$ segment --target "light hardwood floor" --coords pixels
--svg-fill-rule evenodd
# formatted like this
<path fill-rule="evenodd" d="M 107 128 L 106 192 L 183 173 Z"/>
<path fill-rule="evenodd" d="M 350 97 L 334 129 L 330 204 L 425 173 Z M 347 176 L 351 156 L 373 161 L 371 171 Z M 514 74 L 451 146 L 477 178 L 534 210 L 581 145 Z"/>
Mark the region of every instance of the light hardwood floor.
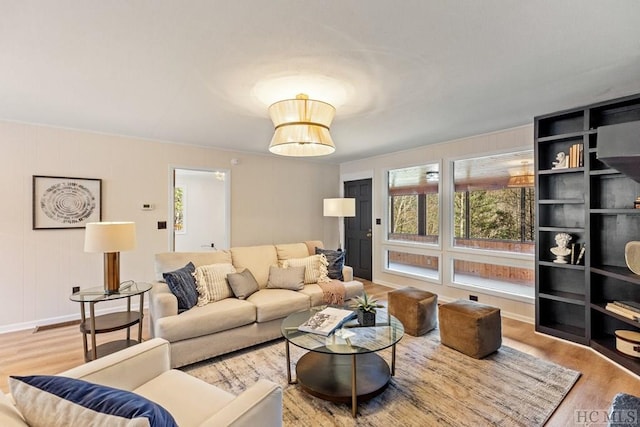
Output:
<path fill-rule="evenodd" d="M 549 421 L 548 426 L 575 426 L 575 410 L 606 410 L 615 394 L 619 392 L 625 392 L 640 395 L 640 378 L 626 371 L 587 348 L 535 333 L 533 325 L 503 317 L 503 344 L 519 350 L 581 372 L 582 376 Z M 81 335 L 78 330 L 78 325 L 74 325 L 39 332 L 25 331 L 4 334 L 0 334 L 0 390 L 8 392 L 7 379 L 8 375 L 55 374 L 83 363 Z M 390 288 L 365 281 L 365 289 L 367 293 L 384 301 Z M 124 330 L 98 336 L 98 343 L 119 339 L 123 336 Z M 149 339 L 148 326 L 145 321 L 143 339 Z"/>

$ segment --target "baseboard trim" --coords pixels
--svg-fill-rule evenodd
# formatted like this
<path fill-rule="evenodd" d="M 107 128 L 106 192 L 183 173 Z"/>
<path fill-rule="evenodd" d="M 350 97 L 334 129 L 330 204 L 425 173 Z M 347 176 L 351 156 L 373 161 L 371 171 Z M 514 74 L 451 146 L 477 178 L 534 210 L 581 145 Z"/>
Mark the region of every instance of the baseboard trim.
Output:
<path fill-rule="evenodd" d="M 73 320 L 43 325 L 36 326 L 33 331 L 33 333 L 65 327 L 69 326 L 78 325 L 81 323 L 81 319 L 76 319 L 78 320 Z"/>

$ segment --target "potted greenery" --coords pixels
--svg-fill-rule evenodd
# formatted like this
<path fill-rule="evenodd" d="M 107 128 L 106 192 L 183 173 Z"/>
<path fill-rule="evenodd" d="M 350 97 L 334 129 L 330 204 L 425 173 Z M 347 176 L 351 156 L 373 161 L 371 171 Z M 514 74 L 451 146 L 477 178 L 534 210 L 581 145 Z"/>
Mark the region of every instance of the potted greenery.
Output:
<path fill-rule="evenodd" d="M 361 296 L 355 297 L 355 302 L 351 307 L 356 309 L 358 322 L 362 326 L 375 326 L 376 310 L 378 308 L 385 307 L 382 305 L 377 303 L 377 299 L 371 298 L 365 293 Z"/>

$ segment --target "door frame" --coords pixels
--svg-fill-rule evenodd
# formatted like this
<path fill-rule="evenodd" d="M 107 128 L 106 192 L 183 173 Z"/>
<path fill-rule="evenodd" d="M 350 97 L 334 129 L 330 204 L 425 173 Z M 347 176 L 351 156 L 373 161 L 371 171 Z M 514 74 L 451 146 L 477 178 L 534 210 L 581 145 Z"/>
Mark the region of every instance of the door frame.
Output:
<path fill-rule="evenodd" d="M 374 170 L 370 169 L 352 173 L 341 174 L 340 179 L 340 196 L 344 198 L 344 188 L 345 182 L 367 179 L 371 179 L 371 186 L 372 190 L 371 197 L 371 214 L 372 216 L 371 221 L 372 227 L 371 250 L 372 282 L 375 282 L 378 269 L 377 262 L 378 258 L 377 253 L 380 246 L 378 240 L 378 234 L 376 227 L 378 226 L 375 222 L 377 207 L 378 205 L 376 187 L 376 180 Z M 341 241 L 345 242 L 345 247 L 346 245 L 345 227 L 342 224 L 341 235 Z"/>
<path fill-rule="evenodd" d="M 168 192 L 167 223 L 168 247 L 169 252 L 175 252 L 174 213 L 174 200 L 175 170 L 187 170 L 213 173 L 218 172 L 224 172 L 227 179 L 225 179 L 225 221 L 224 228 L 229 246 L 231 245 L 231 170 L 222 168 L 206 168 L 187 166 L 174 165 L 170 164 L 168 176 Z"/>

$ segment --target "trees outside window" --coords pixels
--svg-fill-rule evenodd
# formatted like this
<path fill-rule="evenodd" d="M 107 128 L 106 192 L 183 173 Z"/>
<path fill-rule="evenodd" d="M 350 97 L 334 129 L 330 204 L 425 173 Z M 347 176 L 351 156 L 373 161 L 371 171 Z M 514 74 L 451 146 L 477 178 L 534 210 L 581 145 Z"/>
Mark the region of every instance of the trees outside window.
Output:
<path fill-rule="evenodd" d="M 511 176 L 529 173 L 524 166 L 532 159 L 532 151 L 527 151 L 480 158 L 468 159 L 454 162 L 454 182 L 455 192 L 453 196 L 453 233 L 455 246 L 479 249 L 496 250 L 523 253 L 534 253 L 534 227 L 535 195 L 533 186 L 519 187 L 510 186 Z"/>
<path fill-rule="evenodd" d="M 439 164 L 430 164 L 422 166 L 392 170 L 388 172 L 389 222 L 388 240 L 395 240 L 437 244 L 439 236 Z"/>

